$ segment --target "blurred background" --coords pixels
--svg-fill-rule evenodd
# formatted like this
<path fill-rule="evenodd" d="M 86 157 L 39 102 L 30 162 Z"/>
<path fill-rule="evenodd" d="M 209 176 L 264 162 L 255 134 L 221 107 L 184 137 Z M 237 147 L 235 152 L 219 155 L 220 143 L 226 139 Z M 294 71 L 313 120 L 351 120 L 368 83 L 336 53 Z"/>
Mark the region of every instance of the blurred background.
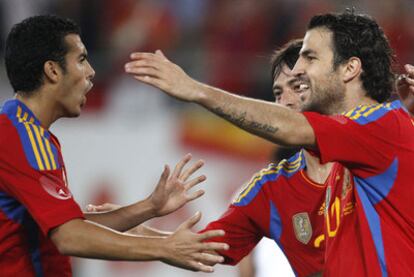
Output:
<path fill-rule="evenodd" d="M 0 0 L 0 102 L 14 96 L 5 73 L 3 55 L 5 38 L 12 25 L 31 15 L 51 13 L 71 18 L 81 26 L 83 40 L 89 52 L 90 61 L 96 72 L 93 91 L 88 95 L 88 103 L 80 119 L 59 120 L 51 130 L 60 138 L 73 194 L 83 208 L 89 203 L 99 204 L 105 202 L 129 204 L 148 196 L 153 190 L 165 163 L 173 166 L 185 153 L 192 152 L 194 159 L 204 159 L 206 164 L 200 172 L 207 175 L 207 181 L 199 186 L 206 190 L 205 196 L 169 216 L 149 221 L 149 225 L 171 231 L 198 210 L 203 211 L 203 218 L 196 228 L 201 229 L 210 221 L 219 217 L 239 188 L 258 170 L 266 166 L 276 147 L 231 126 L 193 104 L 180 103 L 151 88 L 139 83 L 123 73 L 123 67 L 131 51 L 154 51 L 159 48 L 173 61 L 179 64 L 192 77 L 238 94 L 273 101 L 269 59 L 273 50 L 289 40 L 303 36 L 309 19 L 313 14 L 334 11 L 342 11 L 347 7 L 355 7 L 357 11 L 367 13 L 375 17 L 385 31 L 396 53 L 397 71 L 406 63 L 414 63 L 414 29 L 411 21 L 414 10 L 414 0 L 365 0 L 361 1 L 329 0 L 143 0 Z M 206 274 L 183 271 L 157 262 L 145 263 L 105 262 L 81 259 L 73 259 L 75 276 L 200 276 Z M 260 276 L 294 276 L 276 245 L 272 244 L 264 253 L 257 253 L 253 260 L 259 277 L 266 266 L 272 265 L 271 272 Z M 218 266 L 212 276 L 241 276 L 237 267 Z"/>

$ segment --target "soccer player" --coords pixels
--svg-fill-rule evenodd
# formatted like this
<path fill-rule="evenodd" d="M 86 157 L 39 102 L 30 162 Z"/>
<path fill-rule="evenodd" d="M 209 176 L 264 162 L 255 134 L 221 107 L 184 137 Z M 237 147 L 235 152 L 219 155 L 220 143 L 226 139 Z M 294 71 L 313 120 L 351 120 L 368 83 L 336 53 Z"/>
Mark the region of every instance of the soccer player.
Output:
<path fill-rule="evenodd" d="M 277 243 L 284 253 L 297 276 L 314 276 L 323 270 L 325 248 L 324 235 L 324 218 L 325 182 L 330 172 L 331 164 L 321 165 L 318 158 L 303 150 L 277 164 L 272 163 L 253 176 L 251 180 L 247 183 L 220 219 L 210 223 L 205 230 L 220 229 L 225 230 L 226 236 L 214 240 L 230 244 L 230 249 L 219 253 L 226 258 L 224 263 L 234 265 L 250 252 L 263 237 L 271 238 Z M 298 78 L 291 71 L 298 57 L 302 44 L 302 40 L 296 40 L 288 43 L 274 54 L 272 58 L 272 64 L 273 90 L 276 103 L 297 111 L 301 110 L 302 104 L 310 94 L 309 87 Z"/>
<path fill-rule="evenodd" d="M 0 276 L 72 276 L 68 255 L 109 260 L 137 260 L 142 261 L 159 260 L 172 265 L 192 270 L 210 272 L 213 268 L 204 264 L 220 262 L 222 257 L 204 253 L 205 250 L 223 250 L 228 246 L 221 243 L 202 243 L 205 239 L 222 235 L 223 231 L 217 230 L 204 235 L 191 233 L 190 229 L 200 218 L 200 213 L 186 221 L 172 234 L 163 238 L 125 235 L 120 233 L 150 218 L 170 213 L 191 200 L 201 196 L 201 190 L 189 195 L 188 190 L 206 177 L 189 178 L 203 163 L 199 162 L 184 170 L 191 157 L 187 155 L 172 172 L 166 167 L 154 192 L 147 199 L 111 212 L 102 214 L 83 214 L 75 201 L 68 187 L 65 168 L 58 140 L 48 129 L 59 117 L 77 117 L 86 101 L 86 95 L 91 88 L 94 72 L 87 59 L 87 52 L 80 38 L 78 26 L 69 20 L 53 16 L 34 16 L 14 26 L 7 38 L 5 56 L 7 75 L 16 94 L 15 99 L 7 101 L 1 109 L 0 122 Z"/>
<path fill-rule="evenodd" d="M 170 95 L 183 100 L 197 103 L 246 130 L 279 144 L 291 146 L 303 146 L 314 151 L 320 158 L 322 163 L 337 161 L 350 170 L 350 176 L 338 175 L 343 182 L 328 181 L 325 204 L 326 224 L 325 232 L 326 256 L 324 272 L 325 276 L 414 276 L 414 266 L 411 260 L 414 255 L 414 211 L 411 204 L 411 196 L 414 192 L 410 177 L 414 169 L 414 121 L 400 101 L 386 102 L 394 88 L 395 76 L 392 70 L 392 51 L 383 32 L 376 22 L 368 16 L 347 12 L 339 14 L 327 14 L 314 16 L 308 26 L 300 56 L 293 69 L 293 74 L 301 77 L 311 87 L 311 93 L 305 104 L 305 109 L 319 112 L 307 112 L 299 113 L 278 105 L 237 96 L 198 82 L 190 78 L 176 65 L 167 60 L 161 53 L 135 53 L 131 55 L 132 61 L 126 65 L 126 71 L 142 82 L 158 87 Z M 328 116 L 322 114 L 342 113 L 342 115 Z"/>

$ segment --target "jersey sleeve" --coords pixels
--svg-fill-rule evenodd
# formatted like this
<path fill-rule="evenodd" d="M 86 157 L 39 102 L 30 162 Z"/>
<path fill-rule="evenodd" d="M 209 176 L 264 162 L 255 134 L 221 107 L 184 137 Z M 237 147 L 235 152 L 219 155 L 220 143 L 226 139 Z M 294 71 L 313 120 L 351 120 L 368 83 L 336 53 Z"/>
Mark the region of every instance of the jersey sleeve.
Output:
<path fill-rule="evenodd" d="M 223 242 L 229 244 L 229 249 L 224 251 L 219 252 L 225 259 L 224 263 L 226 264 L 235 265 L 244 257 L 249 254 L 261 239 L 263 235 L 260 229 L 250 216 L 245 214 L 243 210 L 245 208 L 230 205 L 228 209 L 219 219 L 208 224 L 206 228 L 200 232 L 219 229 L 225 231 L 225 235 L 208 241 Z"/>
<path fill-rule="evenodd" d="M 1 178 L 1 184 L 3 188 L 7 193 L 18 201 L 27 212 L 31 215 L 45 235 L 53 228 L 58 226 L 72 219 L 79 218 L 83 218 L 83 214 L 78 204 L 74 201 L 73 197 L 66 184 L 63 169 L 61 168 L 54 170 L 39 170 L 32 167 L 28 162 L 18 138 L 12 131 L 10 135 L 5 141 L 3 135 L 1 150 L 2 154 L 0 158 L 0 167 L 2 171 Z"/>
<path fill-rule="evenodd" d="M 235 265 L 244 257 L 249 254 L 261 239 L 265 236 L 269 237 L 270 205 L 270 200 L 266 188 L 268 184 L 276 178 L 278 166 L 274 164 L 270 164 L 267 168 L 263 169 L 254 175 L 251 180 L 244 185 L 225 213 L 217 220 L 210 223 L 203 232 L 208 230 L 219 229 L 224 230 L 225 234 L 223 237 L 215 238 L 214 241 L 227 243 L 230 247 L 229 250 L 220 252 L 225 258 L 225 264 Z"/>
<path fill-rule="evenodd" d="M 340 162 L 357 174 L 359 170 L 366 172 L 376 173 L 381 172 L 391 164 L 394 158 L 395 148 L 398 143 L 398 135 L 400 131 L 398 121 L 393 111 L 377 109 L 375 111 L 383 113 L 378 115 L 373 112 L 364 118 L 364 113 L 350 112 L 348 116 L 342 115 L 326 116 L 311 112 L 305 112 L 304 114 L 314 131 L 316 139 L 317 149 L 317 153 L 320 157 L 322 163 L 334 161 Z"/>

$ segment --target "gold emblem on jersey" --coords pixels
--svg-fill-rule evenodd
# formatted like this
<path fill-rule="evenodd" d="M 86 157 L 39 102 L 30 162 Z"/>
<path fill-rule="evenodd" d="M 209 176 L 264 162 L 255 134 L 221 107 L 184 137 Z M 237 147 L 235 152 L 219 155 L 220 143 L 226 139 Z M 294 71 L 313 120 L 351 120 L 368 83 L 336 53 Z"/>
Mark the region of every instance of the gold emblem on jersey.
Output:
<path fill-rule="evenodd" d="M 292 217 L 292 219 L 295 235 L 298 241 L 302 242 L 304 244 L 308 244 L 312 236 L 312 228 L 310 220 L 308 213 L 304 212 L 296 214 Z"/>

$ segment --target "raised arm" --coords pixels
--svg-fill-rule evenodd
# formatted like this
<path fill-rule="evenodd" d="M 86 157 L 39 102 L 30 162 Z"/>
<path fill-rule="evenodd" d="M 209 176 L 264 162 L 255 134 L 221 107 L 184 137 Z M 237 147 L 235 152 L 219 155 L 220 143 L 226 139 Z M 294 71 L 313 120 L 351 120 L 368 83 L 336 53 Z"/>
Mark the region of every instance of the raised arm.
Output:
<path fill-rule="evenodd" d="M 300 113 L 288 109 L 274 103 L 262 101 L 235 95 L 199 82 L 191 78 L 177 65 L 171 62 L 158 50 L 156 53 L 135 53 L 131 54 L 131 61 L 125 65 L 125 71 L 130 74 L 136 79 L 145 83 L 156 87 L 162 90 L 169 95 L 181 100 L 199 104 L 221 117 L 249 132 L 264 138 L 278 144 L 289 146 L 300 146 L 315 147 L 315 137 L 312 129 L 305 117 Z"/>
<path fill-rule="evenodd" d="M 190 228 L 196 224 L 201 218 L 201 214 L 199 213 L 194 216 L 185 222 L 171 235 L 165 238 L 157 237 L 142 237 L 130 235 L 126 235 L 109 229 L 101 225 L 80 219 L 71 220 L 53 229 L 50 233 L 50 237 L 58 249 L 62 254 L 81 257 L 111 260 L 119 260 L 142 261 L 158 260 L 174 266 L 196 271 L 213 272 L 213 267 L 207 265 L 218 263 L 223 261 L 222 257 L 215 255 L 204 253 L 206 251 L 227 249 L 228 245 L 221 243 L 202 243 L 203 240 L 218 236 L 222 236 L 224 232 L 220 230 L 215 230 L 208 233 L 198 234 L 191 232 Z"/>
<path fill-rule="evenodd" d="M 185 170 L 185 165 L 190 161 L 191 155 L 187 154 L 175 167 L 171 174 L 170 169 L 166 166 L 154 191 L 149 197 L 144 200 L 140 201 L 128 206 L 118 208 L 111 211 L 102 213 L 90 212 L 85 214 L 86 219 L 100 224 L 121 232 L 127 231 L 151 218 L 165 215 L 177 210 L 189 202 L 200 197 L 205 193 L 202 189 L 189 194 L 189 190 L 196 185 L 204 181 L 207 178 L 203 175 L 190 179 L 193 173 L 203 166 L 204 162 L 200 160 Z"/>

